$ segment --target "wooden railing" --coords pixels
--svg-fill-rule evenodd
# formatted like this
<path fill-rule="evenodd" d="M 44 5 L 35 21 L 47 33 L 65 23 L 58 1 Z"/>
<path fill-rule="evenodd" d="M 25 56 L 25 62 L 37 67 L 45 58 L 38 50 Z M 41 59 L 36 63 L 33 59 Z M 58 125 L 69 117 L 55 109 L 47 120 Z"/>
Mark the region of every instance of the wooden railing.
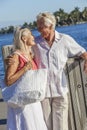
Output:
<path fill-rule="evenodd" d="M 84 67 L 84 61 L 82 59 L 78 59 L 72 58 L 70 59 L 69 59 L 66 65 L 66 74 L 68 82 L 69 92 L 69 130 L 86 130 L 87 128 L 87 73 L 86 75 L 83 69 Z"/>
<path fill-rule="evenodd" d="M 7 117 L 7 106 L 5 102 L 4 103 L 2 97 L 1 93 L 1 89 L 0 92 L 0 130 L 6 130 L 6 125 L 7 119 L 6 121 Z"/>
<path fill-rule="evenodd" d="M 69 58 L 69 60 L 68 60 L 65 68 L 65 72 L 67 77 L 69 92 L 69 130 L 87 130 L 87 75 L 83 70 L 84 62 L 83 60 L 78 58 L 79 59 L 75 58 Z M 6 46 L 2 47 L 2 52 L 4 60 L 8 55 L 12 53 L 13 50 L 13 46 L 12 45 Z M 5 118 L 6 116 L 6 104 L 4 103 L 4 104 L 5 106 L 0 107 L 0 121 L 1 119 L 2 124 L 5 124 L 6 122 Z M 0 98 L 1 102 L 0 103 L 1 104 L 3 103 L 2 100 L 3 101 L 1 97 Z M 4 116 L 5 117 L 1 116 L 2 114 L 2 112 Z M 1 126 L 1 122 L 0 124 Z M 5 67 L 6 69 L 6 66 Z M 1 130 L 1 127 L 0 129 Z"/>

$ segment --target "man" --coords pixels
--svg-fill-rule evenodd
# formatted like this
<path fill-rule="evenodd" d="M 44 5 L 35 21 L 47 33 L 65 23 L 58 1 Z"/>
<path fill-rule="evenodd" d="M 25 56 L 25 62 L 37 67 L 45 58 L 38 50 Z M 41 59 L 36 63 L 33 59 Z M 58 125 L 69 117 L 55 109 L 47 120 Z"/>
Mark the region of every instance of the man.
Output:
<path fill-rule="evenodd" d="M 65 65 L 69 57 L 79 56 L 83 58 L 85 60 L 84 67 L 85 72 L 87 72 L 87 55 L 86 50 L 79 45 L 73 38 L 67 35 L 60 33 L 59 34 L 56 30 L 55 32 L 56 21 L 54 15 L 53 15 L 50 13 L 40 13 L 37 17 L 37 26 L 38 30 L 41 34 L 40 36 L 36 37 L 35 42 L 36 40 L 37 45 L 34 49 L 35 55 L 35 59 L 40 68 L 41 67 L 43 66 L 48 68 L 48 78 L 46 94 L 46 100 L 45 98 L 42 102 L 43 111 L 48 130 L 68 130 L 68 96 L 67 98 L 68 91 L 66 79 L 65 75 L 64 70 Z"/>

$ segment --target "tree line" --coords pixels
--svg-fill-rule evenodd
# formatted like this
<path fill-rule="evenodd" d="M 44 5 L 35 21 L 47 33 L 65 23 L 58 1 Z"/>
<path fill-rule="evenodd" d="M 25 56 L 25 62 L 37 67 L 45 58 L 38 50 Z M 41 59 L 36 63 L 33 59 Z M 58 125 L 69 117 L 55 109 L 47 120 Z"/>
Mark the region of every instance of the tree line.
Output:
<path fill-rule="evenodd" d="M 87 7 L 84 7 L 84 8 L 81 12 L 79 7 L 75 7 L 74 10 L 73 9 L 70 13 L 66 13 L 63 8 L 62 10 L 61 8 L 57 11 L 53 13 L 56 19 L 56 26 L 60 26 L 69 25 L 76 24 L 80 23 L 87 22 Z M 0 33 L 1 34 L 9 33 L 13 33 L 13 32 L 15 28 L 15 26 L 7 26 L 9 27 L 1 28 Z M 27 27 L 31 29 L 32 30 L 33 29 L 37 29 L 37 26 L 36 21 L 35 21 L 28 23 L 26 22 L 21 26 L 26 27 Z"/>

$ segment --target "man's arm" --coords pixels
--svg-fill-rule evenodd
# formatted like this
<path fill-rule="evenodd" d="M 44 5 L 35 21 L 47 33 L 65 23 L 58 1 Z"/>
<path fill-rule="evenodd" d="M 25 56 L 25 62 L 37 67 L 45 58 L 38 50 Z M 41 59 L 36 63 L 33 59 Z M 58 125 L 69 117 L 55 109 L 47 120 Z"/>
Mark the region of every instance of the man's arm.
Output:
<path fill-rule="evenodd" d="M 16 61 L 13 57 L 13 55 L 11 55 L 7 56 L 4 60 L 4 61 L 6 65 L 7 66 L 8 66 L 15 63 Z"/>

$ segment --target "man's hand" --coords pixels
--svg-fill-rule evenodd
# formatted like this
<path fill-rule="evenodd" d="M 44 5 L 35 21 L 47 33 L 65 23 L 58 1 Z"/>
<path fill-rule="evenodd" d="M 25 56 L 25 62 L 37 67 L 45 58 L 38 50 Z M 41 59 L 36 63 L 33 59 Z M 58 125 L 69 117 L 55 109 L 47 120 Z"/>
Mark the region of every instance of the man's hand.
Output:
<path fill-rule="evenodd" d="M 85 60 L 84 63 L 84 70 L 86 74 L 87 72 L 87 52 L 84 52 L 83 55 L 82 53 L 80 57 Z"/>
<path fill-rule="evenodd" d="M 4 60 L 6 65 L 8 66 L 14 64 L 16 62 L 14 58 L 13 60 L 13 56 L 11 55 L 9 56 Z"/>
<path fill-rule="evenodd" d="M 84 65 L 84 70 L 86 74 L 87 72 L 87 60 L 85 60 Z"/>

